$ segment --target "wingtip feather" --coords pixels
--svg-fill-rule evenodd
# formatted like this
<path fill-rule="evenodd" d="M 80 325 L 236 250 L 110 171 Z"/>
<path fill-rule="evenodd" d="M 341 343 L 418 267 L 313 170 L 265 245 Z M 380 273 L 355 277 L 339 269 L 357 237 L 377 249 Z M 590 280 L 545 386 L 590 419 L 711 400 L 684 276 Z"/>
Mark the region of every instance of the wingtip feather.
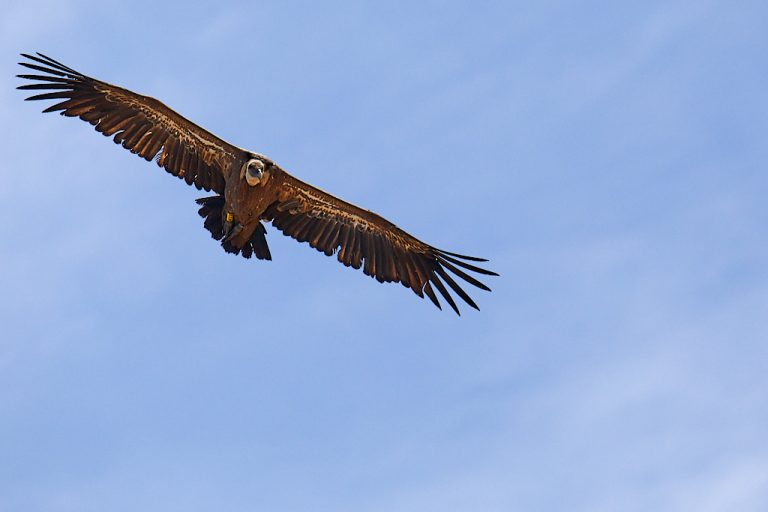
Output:
<path fill-rule="evenodd" d="M 445 254 L 470 261 L 481 262 L 487 262 L 490 260 L 483 258 L 477 257 L 464 255 L 438 249 L 434 249 L 439 252 Z"/>

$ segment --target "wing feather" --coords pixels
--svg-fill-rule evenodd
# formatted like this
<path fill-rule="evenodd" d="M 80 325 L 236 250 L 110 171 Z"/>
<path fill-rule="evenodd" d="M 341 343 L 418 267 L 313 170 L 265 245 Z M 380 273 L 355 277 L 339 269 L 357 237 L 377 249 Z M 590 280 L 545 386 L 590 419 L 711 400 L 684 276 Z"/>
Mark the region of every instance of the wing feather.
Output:
<path fill-rule="evenodd" d="M 19 65 L 44 74 L 21 74 L 17 77 L 37 82 L 17 87 L 23 90 L 49 90 L 53 91 L 30 96 L 26 100 L 63 100 L 47 108 L 42 112 L 57 112 L 68 117 L 78 117 L 94 126 L 96 130 L 106 136 L 112 137 L 115 142 L 148 161 L 154 160 L 169 173 L 185 180 L 187 184 L 224 194 L 224 173 L 231 163 L 242 154 L 242 150 L 224 141 L 178 114 L 154 98 L 140 95 L 126 89 L 94 79 L 39 53 L 35 55 L 21 54 L 26 60 Z"/>
<path fill-rule="evenodd" d="M 442 308 L 429 282 L 426 282 L 424 286 L 424 291 L 428 297 L 438 309 L 442 310 Z"/>
<path fill-rule="evenodd" d="M 268 207 L 263 216 L 286 235 L 300 242 L 309 242 L 310 246 L 330 256 L 337 252 L 337 260 L 346 266 L 357 268 L 380 282 L 400 282 L 420 297 L 426 296 L 440 309 L 437 291 L 456 313 L 461 314 L 452 293 L 459 297 L 469 306 L 479 309 L 474 301 L 451 275 L 483 290 L 491 290 L 484 284 L 458 267 L 484 275 L 498 275 L 492 271 L 461 261 L 488 261 L 481 258 L 465 256 L 437 249 L 419 240 L 373 212 L 355 206 L 307 184 L 278 168 L 273 177 L 279 187 L 278 200 Z"/>

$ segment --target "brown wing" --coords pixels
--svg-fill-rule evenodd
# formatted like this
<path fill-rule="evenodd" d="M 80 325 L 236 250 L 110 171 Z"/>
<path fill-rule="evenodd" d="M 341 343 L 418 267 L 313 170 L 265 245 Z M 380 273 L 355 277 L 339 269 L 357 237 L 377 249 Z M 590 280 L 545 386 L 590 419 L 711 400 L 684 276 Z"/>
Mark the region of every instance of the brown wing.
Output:
<path fill-rule="evenodd" d="M 16 75 L 21 78 L 38 81 L 37 83 L 19 86 L 23 90 L 51 90 L 55 91 L 30 96 L 27 100 L 64 100 L 42 111 L 47 112 L 61 111 L 61 115 L 79 118 L 92 124 L 96 130 L 107 136 L 114 136 L 114 142 L 149 161 L 155 158 L 159 166 L 191 185 L 224 194 L 224 171 L 241 151 L 184 118 L 154 98 L 143 96 L 130 91 L 86 76 L 38 52 L 37 56 L 22 54 L 30 62 L 19 62 L 22 66 L 46 74 Z"/>
<path fill-rule="evenodd" d="M 449 272 L 476 287 L 490 291 L 488 287 L 463 270 L 494 276 L 498 274 L 471 264 L 465 261 L 482 262 L 486 260 L 440 250 L 422 242 L 375 213 L 350 204 L 295 178 L 280 169 L 273 178 L 279 188 L 279 199 L 268 208 L 262 217 L 284 233 L 300 242 L 308 242 L 313 247 L 329 256 L 336 253 L 339 262 L 357 269 L 362 268 L 364 273 L 375 278 L 380 282 L 399 282 L 421 297 L 426 294 L 437 307 L 442 308 L 432 286 L 440 293 L 458 315 L 460 311 L 445 284 L 474 309 L 479 309 L 475 303 L 451 276 Z"/>

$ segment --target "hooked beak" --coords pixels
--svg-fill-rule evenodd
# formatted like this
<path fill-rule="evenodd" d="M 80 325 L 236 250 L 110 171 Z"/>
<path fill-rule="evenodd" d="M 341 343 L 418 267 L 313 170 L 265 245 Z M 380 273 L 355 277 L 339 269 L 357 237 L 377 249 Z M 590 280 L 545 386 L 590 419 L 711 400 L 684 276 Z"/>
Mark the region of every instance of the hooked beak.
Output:
<path fill-rule="evenodd" d="M 245 174 L 245 178 L 248 185 L 255 186 L 261 182 L 263 177 L 263 171 L 260 169 L 248 168 Z"/>

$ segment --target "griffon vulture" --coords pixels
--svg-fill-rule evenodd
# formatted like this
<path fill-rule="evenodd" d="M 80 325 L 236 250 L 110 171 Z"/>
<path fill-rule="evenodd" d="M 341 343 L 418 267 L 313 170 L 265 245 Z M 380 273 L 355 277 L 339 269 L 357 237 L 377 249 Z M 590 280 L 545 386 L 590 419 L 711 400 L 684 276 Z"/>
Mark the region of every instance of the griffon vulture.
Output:
<path fill-rule="evenodd" d="M 228 253 L 239 254 L 246 258 L 271 259 L 262 221 L 268 221 L 285 234 L 330 256 L 335 254 L 340 263 L 358 269 L 380 282 L 399 282 L 422 298 L 426 295 L 440 309 L 435 289 L 458 315 L 459 310 L 449 289 L 474 308 L 478 306 L 455 281 L 451 274 L 481 289 L 491 290 L 466 271 L 487 275 L 498 275 L 469 262 L 482 262 L 487 260 L 440 250 L 417 239 L 377 214 L 339 199 L 292 176 L 266 156 L 231 145 L 181 116 L 159 101 L 87 76 L 38 52 L 36 56 L 21 54 L 27 61 L 18 64 L 41 74 L 24 74 L 16 76 L 36 82 L 18 89 L 48 91 L 31 96 L 26 100 L 57 100 L 56 104 L 42 110 L 88 121 L 99 132 L 148 161 L 154 160 L 169 173 L 200 189 L 213 192 L 217 195 L 198 199 L 200 217 L 204 218 L 204 226 Z"/>

